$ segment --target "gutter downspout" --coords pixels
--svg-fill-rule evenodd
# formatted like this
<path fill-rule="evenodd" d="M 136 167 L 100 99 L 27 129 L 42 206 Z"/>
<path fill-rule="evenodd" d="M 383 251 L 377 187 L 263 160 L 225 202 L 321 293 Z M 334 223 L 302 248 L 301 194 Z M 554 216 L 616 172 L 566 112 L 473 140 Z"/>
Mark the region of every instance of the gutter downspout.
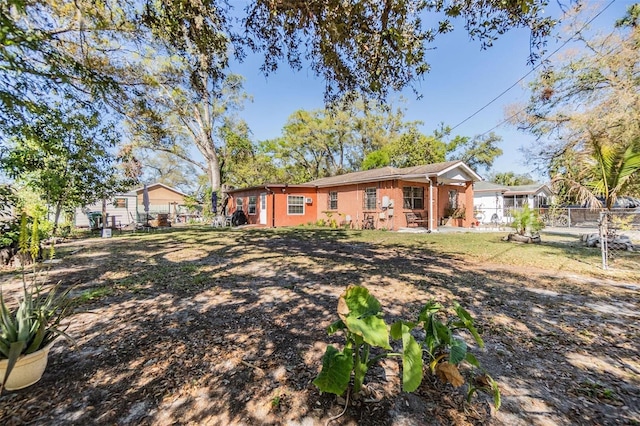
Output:
<path fill-rule="evenodd" d="M 272 201 L 272 228 L 275 228 L 275 192 L 273 191 L 271 191 Z"/>
<path fill-rule="evenodd" d="M 433 181 L 427 176 L 429 180 L 430 185 L 429 186 L 429 231 L 433 232 Z"/>
<path fill-rule="evenodd" d="M 275 191 L 271 190 L 268 186 L 266 186 L 264 187 L 268 194 L 270 194 L 272 199 L 272 228 L 275 228 Z"/>

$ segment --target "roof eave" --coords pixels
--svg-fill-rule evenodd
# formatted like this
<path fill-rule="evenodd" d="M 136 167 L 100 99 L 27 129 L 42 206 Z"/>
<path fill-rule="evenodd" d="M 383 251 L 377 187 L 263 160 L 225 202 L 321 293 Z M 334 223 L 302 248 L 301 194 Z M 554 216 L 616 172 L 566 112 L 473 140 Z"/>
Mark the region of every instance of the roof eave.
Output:
<path fill-rule="evenodd" d="M 462 161 L 459 161 L 455 163 L 438 172 L 434 173 L 435 176 L 440 176 L 458 167 L 463 167 L 467 173 L 471 174 L 473 182 L 479 181 L 483 181 L 482 177 L 479 175 L 472 169 Z"/>

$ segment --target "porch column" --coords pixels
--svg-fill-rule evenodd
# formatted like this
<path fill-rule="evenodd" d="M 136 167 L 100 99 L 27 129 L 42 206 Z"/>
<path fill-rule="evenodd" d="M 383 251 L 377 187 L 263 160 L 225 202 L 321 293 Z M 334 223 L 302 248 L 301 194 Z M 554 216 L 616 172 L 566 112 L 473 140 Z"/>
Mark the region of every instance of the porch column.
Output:
<path fill-rule="evenodd" d="M 433 213 L 434 210 L 433 205 L 433 182 L 431 178 L 427 177 L 429 180 L 429 227 L 429 231 L 433 231 L 433 222 L 434 218 Z"/>
<path fill-rule="evenodd" d="M 464 227 L 470 227 L 471 223 L 475 222 L 474 211 L 473 186 L 473 182 L 468 181 L 465 185 L 465 203 L 466 205 Z"/>

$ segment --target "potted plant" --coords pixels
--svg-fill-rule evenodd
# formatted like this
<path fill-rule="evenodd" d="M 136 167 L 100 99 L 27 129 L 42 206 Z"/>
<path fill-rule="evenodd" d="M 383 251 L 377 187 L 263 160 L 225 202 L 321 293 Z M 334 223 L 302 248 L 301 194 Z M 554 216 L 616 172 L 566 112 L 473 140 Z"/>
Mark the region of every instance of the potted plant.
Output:
<path fill-rule="evenodd" d="M 27 229 L 27 218 L 23 213 L 20 229 L 20 251 L 23 282 L 23 293 L 16 307 L 10 308 L 5 301 L 4 294 L 0 290 L 0 392 L 4 389 L 12 390 L 21 389 L 37 382 L 41 377 L 46 367 L 49 350 L 57 337 L 61 335 L 71 339 L 65 332 L 68 325 L 63 325 L 62 321 L 71 314 L 71 301 L 68 290 L 59 293 L 59 284 L 54 286 L 45 296 L 42 283 L 38 283 L 38 273 L 35 260 L 40 253 L 40 243 L 38 235 L 38 218 L 34 217 L 30 233 Z M 30 258 L 32 260 L 33 270 L 30 283 L 27 283 L 25 265 Z"/>
<path fill-rule="evenodd" d="M 464 206 L 458 207 L 454 207 L 450 206 L 445 209 L 444 215 L 445 219 L 445 225 L 449 226 L 453 226 L 460 227 L 463 225 L 463 220 L 466 216 L 466 210 Z"/>
<path fill-rule="evenodd" d="M 466 210 L 464 206 L 462 206 L 455 209 L 452 215 L 452 219 L 455 219 L 455 225 L 459 227 L 463 227 L 463 222 L 466 216 Z"/>

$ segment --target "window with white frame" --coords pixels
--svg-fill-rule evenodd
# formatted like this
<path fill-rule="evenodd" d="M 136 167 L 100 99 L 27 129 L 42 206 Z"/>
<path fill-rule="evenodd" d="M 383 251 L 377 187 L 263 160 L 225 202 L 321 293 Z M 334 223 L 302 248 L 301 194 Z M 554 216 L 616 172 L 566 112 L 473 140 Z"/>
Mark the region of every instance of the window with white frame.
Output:
<path fill-rule="evenodd" d="M 534 201 L 534 208 L 541 208 L 547 206 L 548 206 L 549 202 L 545 194 L 539 194 L 535 196 Z"/>
<path fill-rule="evenodd" d="M 116 208 L 127 208 L 127 199 L 125 198 L 115 198 L 113 205 Z"/>
<path fill-rule="evenodd" d="M 288 195 L 287 200 L 287 210 L 289 215 L 304 215 L 304 204 L 305 200 L 303 196 L 292 195 Z"/>
<path fill-rule="evenodd" d="M 257 206 L 257 197 L 255 196 L 249 196 L 248 201 L 248 214 L 250 215 L 254 215 L 256 214 Z"/>
<path fill-rule="evenodd" d="M 511 217 L 514 211 L 522 209 L 525 204 L 528 204 L 528 195 L 515 195 L 513 196 L 505 196 L 503 200 L 503 212 L 504 216 Z"/>
<path fill-rule="evenodd" d="M 406 209 L 424 209 L 424 187 L 403 187 L 403 207 Z"/>
<path fill-rule="evenodd" d="M 338 208 L 338 192 L 336 191 L 331 191 L 330 193 L 329 191 L 328 204 L 328 210 L 337 210 Z"/>
<path fill-rule="evenodd" d="M 377 188 L 373 187 L 369 188 L 366 188 L 364 192 L 364 210 L 376 210 L 377 206 Z"/>
<path fill-rule="evenodd" d="M 237 199 L 236 197 L 236 211 L 243 211 L 244 207 L 243 206 L 243 199 L 242 197 L 238 197 Z"/>

